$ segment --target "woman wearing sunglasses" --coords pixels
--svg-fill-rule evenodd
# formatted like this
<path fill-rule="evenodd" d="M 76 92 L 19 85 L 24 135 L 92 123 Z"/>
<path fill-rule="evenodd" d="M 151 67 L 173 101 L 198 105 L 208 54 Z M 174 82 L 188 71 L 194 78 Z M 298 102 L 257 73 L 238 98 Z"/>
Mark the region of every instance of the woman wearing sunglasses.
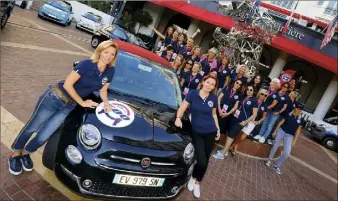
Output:
<path fill-rule="evenodd" d="M 258 109 L 258 103 L 257 98 L 253 96 L 254 92 L 254 87 L 252 86 L 248 86 L 246 92 L 246 96 L 243 101 L 240 101 L 240 103 L 235 104 L 240 107 L 234 112 L 233 117 L 231 121 L 231 125 L 227 135 L 227 137 L 225 145 L 223 149 L 216 151 L 218 152 L 213 155 L 214 158 L 219 159 L 224 159 L 224 156 L 228 156 L 228 152 L 233 140 L 236 136 L 243 128 L 245 126 L 256 118 Z"/>
<path fill-rule="evenodd" d="M 280 145 L 280 141 L 283 140 L 283 153 L 275 163 L 273 167 L 276 173 L 280 175 L 281 174 L 280 167 L 289 156 L 291 152 L 292 147 L 295 145 L 300 135 L 303 123 L 303 121 L 301 117 L 301 113 L 304 106 L 302 103 L 297 103 L 296 106 L 291 115 L 288 116 L 279 123 L 279 127 L 275 141 L 272 147 L 269 155 L 269 159 L 266 164 L 268 167 L 271 166 L 272 162 L 271 162 L 277 150 Z"/>
<path fill-rule="evenodd" d="M 233 155 L 234 155 L 237 149 L 237 147 L 240 143 L 244 141 L 253 130 L 256 126 L 260 124 L 265 120 L 267 112 L 267 106 L 265 103 L 265 101 L 268 95 L 268 93 L 267 89 L 262 88 L 259 91 L 258 95 L 257 93 L 258 109 L 258 110 L 256 118 L 252 121 L 249 122 L 242 130 L 242 131 L 239 136 L 237 136 L 229 149 L 232 154 Z"/>
<path fill-rule="evenodd" d="M 258 140 L 264 144 L 265 140 L 271 132 L 276 121 L 278 120 L 279 116 L 278 112 L 274 112 L 273 110 L 274 108 L 277 104 L 279 100 L 279 95 L 278 90 L 280 87 L 280 81 L 277 77 L 271 80 L 271 81 L 269 89 L 268 88 L 269 96 L 267 97 L 266 104 L 269 106 L 267 107 L 268 111 L 267 114 L 266 119 L 263 123 L 263 124 L 258 135 L 255 136 L 254 139 Z"/>
<path fill-rule="evenodd" d="M 239 101 L 242 99 L 241 89 L 242 85 L 242 81 L 241 80 L 237 80 L 233 85 L 232 87 L 227 87 L 222 90 L 218 96 L 218 110 L 220 129 L 221 133 L 225 134 L 227 130 L 229 123 L 231 119 L 231 114 L 237 109 Z"/>
<path fill-rule="evenodd" d="M 272 125 L 273 123 L 273 129 L 269 131 L 271 132 L 273 130 L 276 125 L 280 120 L 280 114 L 284 112 L 287 106 L 287 101 L 288 95 L 289 85 L 286 81 L 285 83 L 283 83 L 278 93 L 278 97 L 279 97 L 278 101 L 275 107 L 271 109 L 271 111 L 273 114 L 275 118 L 277 118 L 278 119 L 274 122 L 271 122 Z M 262 136 L 259 140 L 260 143 L 264 143 L 267 138 L 269 137 L 270 133 L 266 132 L 263 137 L 265 138 L 262 138 Z M 268 142 L 271 144 L 273 143 Z"/>
<path fill-rule="evenodd" d="M 190 60 L 187 60 L 183 66 L 178 69 L 177 68 L 176 75 L 177 75 L 179 80 L 183 79 L 186 73 L 190 72 L 193 64 L 193 62 L 190 58 Z"/>
<path fill-rule="evenodd" d="M 180 85 L 181 83 L 183 94 L 183 98 L 190 90 L 197 89 L 198 86 L 203 77 L 202 76 L 199 72 L 200 72 L 201 66 L 199 63 L 194 63 L 193 67 L 192 68 L 191 72 L 186 73 L 184 77 L 185 78 L 182 78 Z"/>

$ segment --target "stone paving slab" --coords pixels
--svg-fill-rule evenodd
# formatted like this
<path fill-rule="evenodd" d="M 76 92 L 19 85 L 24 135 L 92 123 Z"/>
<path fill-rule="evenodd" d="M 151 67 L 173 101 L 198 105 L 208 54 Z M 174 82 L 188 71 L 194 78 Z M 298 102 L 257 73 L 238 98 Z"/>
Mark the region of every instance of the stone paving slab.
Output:
<path fill-rule="evenodd" d="M 1 40 L 7 42 L 13 42 L 21 44 L 33 45 L 37 45 L 37 44 L 42 47 L 56 48 L 57 49 L 75 51 L 79 51 L 79 49 L 70 45 L 66 44 L 59 39 L 54 37 L 52 39 L 49 34 L 38 34 L 41 32 L 34 29 L 23 28 L 9 23 L 6 27 L 6 28 L 2 30 L 1 36 Z M 22 34 L 23 30 L 25 34 Z"/>

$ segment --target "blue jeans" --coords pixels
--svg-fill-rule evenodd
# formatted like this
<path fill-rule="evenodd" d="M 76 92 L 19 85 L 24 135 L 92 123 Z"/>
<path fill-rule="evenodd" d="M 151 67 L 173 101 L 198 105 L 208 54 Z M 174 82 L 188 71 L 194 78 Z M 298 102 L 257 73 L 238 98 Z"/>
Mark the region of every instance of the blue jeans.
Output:
<path fill-rule="evenodd" d="M 51 85 L 39 98 L 36 106 L 30 119 L 22 129 L 13 143 L 12 146 L 13 151 L 19 151 L 25 149 L 29 154 L 35 151 L 45 143 L 49 138 L 60 126 L 69 113 L 75 108 L 76 104 L 67 104 L 59 97 Z M 37 132 L 35 137 L 26 145 L 26 144 L 34 132 Z"/>
<path fill-rule="evenodd" d="M 259 136 L 263 136 L 266 139 L 269 135 L 271 132 L 273 128 L 275 123 L 279 117 L 281 115 L 274 115 L 273 112 L 269 111 L 268 110 L 266 118 L 263 122 L 262 126 L 259 133 Z"/>
<path fill-rule="evenodd" d="M 269 155 L 269 160 L 272 160 L 276 152 L 280 145 L 280 141 L 283 139 L 284 139 L 283 146 L 283 152 L 282 154 L 276 162 L 276 166 L 279 167 L 283 164 L 286 159 L 290 156 L 292 145 L 293 140 L 293 136 L 292 135 L 285 132 L 280 128 L 279 128 L 272 148 Z"/>

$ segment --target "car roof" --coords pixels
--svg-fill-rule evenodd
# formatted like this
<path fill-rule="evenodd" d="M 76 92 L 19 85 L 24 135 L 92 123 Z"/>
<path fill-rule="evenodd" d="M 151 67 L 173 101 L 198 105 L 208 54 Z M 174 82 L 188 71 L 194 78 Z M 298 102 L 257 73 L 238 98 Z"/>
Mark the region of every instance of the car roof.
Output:
<path fill-rule="evenodd" d="M 170 69 L 173 69 L 172 65 L 166 60 L 165 59 L 150 51 L 132 44 L 119 40 L 114 40 L 112 41 L 116 42 L 119 47 L 119 50 L 121 50 L 141 57 L 152 61 L 162 65 Z"/>

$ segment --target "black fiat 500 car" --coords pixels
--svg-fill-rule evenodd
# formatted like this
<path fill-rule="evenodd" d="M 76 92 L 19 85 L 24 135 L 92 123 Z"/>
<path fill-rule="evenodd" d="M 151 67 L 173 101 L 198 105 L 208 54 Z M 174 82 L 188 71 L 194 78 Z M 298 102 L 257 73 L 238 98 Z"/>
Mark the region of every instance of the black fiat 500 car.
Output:
<path fill-rule="evenodd" d="M 78 107 L 68 116 L 61 127 L 51 137 L 45 146 L 42 159 L 44 166 L 54 171 L 59 180 L 67 187 L 83 196 L 103 198 L 128 199 L 169 199 L 175 197 L 185 186 L 192 173 L 194 165 L 194 148 L 189 134 L 191 126 L 186 115 L 183 121 L 185 129 L 177 129 L 174 125 L 176 111 L 182 101 L 180 87 L 175 73 L 169 68 L 170 64 L 151 52 L 122 41 L 116 41 L 120 48 L 115 68 L 115 74 L 109 89 L 109 99 L 113 109 L 111 113 L 104 113 L 103 108 L 98 92 L 93 94 L 89 98 L 100 103 L 99 107 L 92 109 Z"/>

